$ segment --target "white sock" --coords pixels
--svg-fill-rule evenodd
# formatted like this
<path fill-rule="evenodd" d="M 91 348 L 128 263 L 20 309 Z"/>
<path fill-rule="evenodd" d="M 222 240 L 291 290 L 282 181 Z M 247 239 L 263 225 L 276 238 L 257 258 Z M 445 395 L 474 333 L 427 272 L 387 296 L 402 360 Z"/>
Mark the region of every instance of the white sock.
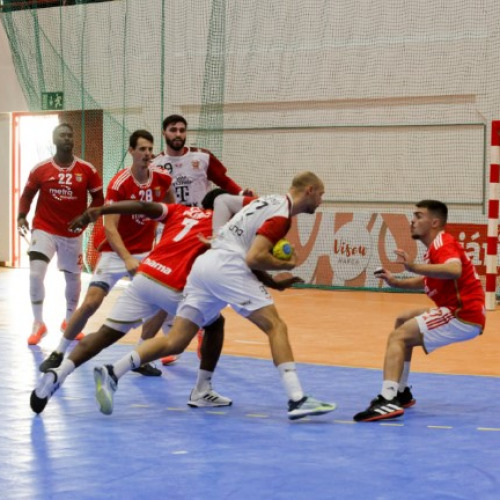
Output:
<path fill-rule="evenodd" d="M 56 350 L 56 352 L 63 353 L 63 354 L 66 353 L 67 350 L 72 341 L 67 339 L 63 336 L 62 336 L 59 344 Z"/>
<path fill-rule="evenodd" d="M 64 274 L 66 282 L 65 294 L 66 300 L 66 321 L 68 322 L 78 305 L 81 289 L 81 277 L 80 273 L 71 273 L 65 271 Z"/>
<path fill-rule="evenodd" d="M 199 393 L 203 394 L 211 390 L 212 386 L 211 382 L 213 374 L 213 372 L 205 370 L 199 369 L 198 372 L 197 381 L 194 390 Z"/>
<path fill-rule="evenodd" d="M 139 354 L 135 351 L 132 351 L 113 364 L 113 370 L 118 380 L 126 373 L 132 369 L 138 368 L 142 365 Z"/>
<path fill-rule="evenodd" d="M 277 367 L 281 376 L 282 381 L 289 400 L 298 401 L 304 397 L 304 394 L 296 371 L 295 362 L 286 362 L 281 364 Z"/>
<path fill-rule="evenodd" d="M 410 370 L 411 361 L 406 361 L 405 360 L 402 374 L 400 378 L 399 383 L 398 391 L 403 392 L 408 385 L 408 381 Z"/>
<path fill-rule="evenodd" d="M 68 375 L 69 375 L 75 370 L 75 366 L 74 362 L 67 358 L 61 363 L 61 364 L 59 368 L 55 369 L 56 372 L 58 376 L 58 381 L 61 385 L 64 382 Z"/>
<path fill-rule="evenodd" d="M 388 380 L 384 380 L 382 385 L 382 389 L 381 394 L 385 399 L 390 400 L 397 396 L 398 386 L 399 386 L 398 382 Z"/>
<path fill-rule="evenodd" d="M 30 261 L 30 297 L 34 319 L 35 322 L 43 322 L 43 303 L 45 295 L 44 279 L 48 268 L 48 263 L 42 260 Z"/>

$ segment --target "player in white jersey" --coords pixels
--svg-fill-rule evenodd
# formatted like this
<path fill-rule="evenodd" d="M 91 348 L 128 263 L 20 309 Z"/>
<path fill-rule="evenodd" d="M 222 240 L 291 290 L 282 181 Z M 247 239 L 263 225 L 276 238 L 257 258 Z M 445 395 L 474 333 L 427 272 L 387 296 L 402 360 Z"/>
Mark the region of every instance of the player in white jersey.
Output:
<path fill-rule="evenodd" d="M 287 326 L 279 316 L 271 296 L 252 271 L 291 270 L 297 265 L 297 256 L 293 253 L 289 261 L 280 260 L 273 256 L 271 250 L 278 240 L 284 237 L 289 230 L 292 216 L 302 213 L 314 213 L 321 201 L 324 190 L 323 182 L 312 172 L 302 172 L 294 177 L 287 196 L 266 196 L 255 200 L 235 215 L 218 233 L 211 249 L 196 259 L 184 290 L 184 298 L 179 307 L 169 336 L 155 338 L 145 342 L 118 362 L 128 370 L 166 355 L 180 353 L 186 348 L 200 327 L 210 324 L 218 318 L 222 309 L 229 304 L 237 312 L 248 319 L 267 334 L 274 363 L 279 370 L 288 398 L 288 417 L 293 420 L 311 415 L 318 415 L 333 411 L 336 406 L 304 395 L 296 370 L 292 350 L 288 340 Z M 100 390 L 99 403 L 107 408 L 112 407 L 116 384 L 109 377 L 97 380 Z M 102 374 L 106 368 L 98 368 Z"/>
<path fill-rule="evenodd" d="M 172 178 L 172 193 L 177 203 L 188 206 L 201 206 L 201 202 L 210 189 L 212 183 L 218 186 L 230 194 L 237 195 L 254 196 L 253 190 L 243 189 L 227 175 L 227 170 L 220 160 L 207 149 L 185 146 L 188 125 L 186 119 L 181 115 L 173 114 L 168 116 L 163 120 L 162 131 L 166 144 L 165 150 L 155 157 L 152 164 L 168 171 Z M 145 324 L 141 336 L 140 342 L 152 337 L 156 334 L 162 324 L 166 322 L 165 313 L 162 311 Z M 176 361 L 177 356 L 168 356 L 161 359 L 164 366 Z M 200 357 L 200 348 L 202 340 L 202 329 L 198 336 L 198 354 Z M 157 240 L 161 234 L 163 224 L 158 224 Z"/>
<path fill-rule="evenodd" d="M 166 149 L 154 158 L 153 165 L 166 169 L 173 179 L 173 189 L 177 203 L 190 206 L 201 206 L 201 201 L 210 189 L 210 184 L 213 183 L 231 194 L 240 194 L 253 197 L 253 192 L 248 189 L 244 190 L 228 176 L 226 167 L 207 149 L 185 146 L 187 131 L 187 121 L 182 115 L 171 115 L 164 118 L 162 130 L 166 143 Z"/>

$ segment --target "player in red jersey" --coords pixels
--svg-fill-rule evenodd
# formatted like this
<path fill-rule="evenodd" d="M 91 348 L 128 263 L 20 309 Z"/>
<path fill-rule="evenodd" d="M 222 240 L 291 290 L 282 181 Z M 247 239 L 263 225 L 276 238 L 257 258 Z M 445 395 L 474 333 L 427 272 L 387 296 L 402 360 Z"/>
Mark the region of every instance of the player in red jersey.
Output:
<path fill-rule="evenodd" d="M 396 319 L 395 328 L 389 336 L 384 365 L 384 377 L 381 393 L 374 399 L 366 410 L 355 415 L 354 421 L 372 421 L 395 418 L 404 414 L 404 409 L 414 405 L 415 401 L 408 385 L 408 379 L 413 348 L 421 345 L 427 354 L 440 347 L 474 338 L 481 334 L 485 325 L 485 295 L 478 276 L 471 261 L 461 245 L 449 234 L 445 232 L 448 213 L 448 208 L 444 203 L 434 200 L 424 200 L 417 203 L 411 222 L 411 234 L 413 239 L 420 240 L 427 248 L 423 264 L 412 262 L 405 251 L 399 249 L 394 252 L 405 269 L 420 276 L 400 280 L 387 270 L 382 269 L 376 272 L 377 276 L 386 281 L 390 286 L 405 289 L 424 289 L 427 296 L 434 301 L 436 307 L 419 309 L 406 312 Z"/>
<path fill-rule="evenodd" d="M 261 329 L 268 337 L 274 364 L 278 368 L 288 399 L 288 418 L 294 420 L 308 416 L 324 414 L 335 410 L 336 404 L 325 403 L 304 394 L 295 366 L 292 349 L 288 340 L 287 326 L 279 316 L 272 297 L 252 271 L 291 270 L 297 265 L 297 256 L 293 252 L 289 260 L 278 260 L 271 252 L 273 247 L 289 230 L 293 216 L 303 213 L 313 214 L 321 202 L 324 191 L 324 184 L 313 172 L 303 172 L 296 175 L 286 196 L 274 195 L 260 197 L 241 210 L 219 230 L 209 250 L 196 259 L 184 290 L 184 298 L 178 309 L 172 329 L 167 337 L 158 337 L 145 342 L 134 351 L 114 364 L 95 368 L 94 372 L 97 386 L 96 396 L 102 412 L 106 414 L 111 413 L 118 379 L 130 369 L 165 355 L 183 352 L 200 327 L 211 324 L 220 317 L 220 311 L 227 305 Z"/>
<path fill-rule="evenodd" d="M 117 301 L 105 323 L 97 333 L 86 336 L 56 370 L 50 369 L 44 375 L 31 395 L 30 406 L 37 413 L 42 412 L 53 393 L 76 368 L 121 338 L 132 328 L 140 324 L 145 319 L 163 308 L 174 316 L 181 298 L 188 274 L 195 259 L 209 248 L 204 243 L 212 234 L 216 217 L 212 211 L 215 197 L 221 194 L 219 189 L 208 193 L 202 202 L 206 209 L 154 203 L 123 202 L 89 211 L 74 223 L 74 227 L 81 227 L 98 217 L 100 213 L 139 213 L 165 221 L 166 225 L 159 243 L 141 263 L 131 284 Z M 213 390 L 211 380 L 222 349 L 224 334 L 224 319 L 220 315 L 206 327 L 206 334 L 202 346 L 202 356 L 197 382 L 190 396 L 188 404 L 195 407 L 228 406 L 232 401 Z M 228 208 L 232 213 L 253 199 L 225 194 L 216 200 L 215 212 L 227 213 Z M 279 282 L 265 280 L 268 285 L 283 291 L 300 279 L 293 277 Z M 117 376 L 124 367 L 117 367 Z M 126 358 L 124 364 L 129 369 L 129 363 Z"/>
<path fill-rule="evenodd" d="M 128 275 L 133 276 L 142 260 L 152 248 L 155 235 L 156 222 L 142 215 L 128 215 L 110 214 L 105 219 L 103 232 L 96 245 L 101 255 L 83 302 L 68 322 L 58 347 L 38 368 L 43 372 L 59 366 L 70 343 L 85 326 L 88 320 L 100 306 L 111 288 L 122 278 Z M 145 130 L 137 130 L 130 135 L 128 151 L 132 158 L 132 166 L 119 171 L 109 182 L 106 194 L 105 205 L 125 200 L 158 201 L 174 202 L 170 193 L 171 177 L 166 171 L 150 165 L 153 152 L 154 139 L 151 133 Z M 160 376 L 162 371 L 149 364 L 137 369 L 139 373 L 150 376 Z"/>
<path fill-rule="evenodd" d="M 29 224 L 26 218 L 35 195 L 39 194 L 32 225 L 31 243 L 29 248 L 30 270 L 30 295 L 34 319 L 32 332 L 28 339 L 28 345 L 36 345 L 46 333 L 47 329 L 43 319 L 43 303 L 45 295 L 44 280 L 48 265 L 56 252 L 58 257 L 58 269 L 64 272 L 66 284 L 65 294 L 66 298 L 66 322 L 70 318 L 77 306 L 81 289 L 82 237 L 68 230 L 68 223 L 87 207 L 87 197 L 90 192 L 93 207 L 102 205 L 103 201 L 102 181 L 95 168 L 90 164 L 73 155 L 74 144 L 73 129 L 68 123 L 60 123 L 53 131 L 53 142 L 57 150 L 53 157 L 36 165 L 30 173 L 20 200 L 17 223 L 20 230 L 29 230 Z"/>

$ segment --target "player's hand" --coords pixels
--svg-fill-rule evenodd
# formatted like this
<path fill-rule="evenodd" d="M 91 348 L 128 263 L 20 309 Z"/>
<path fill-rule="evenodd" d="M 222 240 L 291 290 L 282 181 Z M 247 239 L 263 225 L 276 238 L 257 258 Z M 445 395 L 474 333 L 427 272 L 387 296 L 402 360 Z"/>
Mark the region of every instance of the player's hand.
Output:
<path fill-rule="evenodd" d="M 270 287 L 280 291 L 282 291 L 293 286 L 295 284 L 300 283 L 304 283 L 303 279 L 297 276 L 292 276 L 292 277 L 279 280 L 273 279 L 274 283 L 274 287 L 273 285 L 269 285 Z"/>
<path fill-rule="evenodd" d="M 396 279 L 393 274 L 389 271 L 383 268 L 379 268 L 374 271 L 374 276 L 385 281 L 389 286 L 395 286 Z"/>
<path fill-rule="evenodd" d="M 201 242 L 206 245 L 206 246 L 211 247 L 211 243 L 213 238 L 209 238 L 205 237 L 202 233 L 198 233 L 197 236 L 197 237 L 199 240 Z"/>
<path fill-rule="evenodd" d="M 256 192 L 252 189 L 248 188 L 246 188 L 242 191 L 242 195 L 244 196 L 248 196 L 253 197 L 258 196 Z"/>
<path fill-rule="evenodd" d="M 19 231 L 21 235 L 27 235 L 29 231 L 29 223 L 25 217 L 19 217 L 17 220 L 17 226 Z"/>
<path fill-rule="evenodd" d="M 100 214 L 100 207 L 91 207 L 81 215 L 75 218 L 69 223 L 68 227 L 71 232 L 78 233 L 82 231 L 86 228 L 89 223 L 94 222 L 99 218 Z"/>
<path fill-rule="evenodd" d="M 406 251 L 399 249 L 397 249 L 393 252 L 397 255 L 398 259 L 397 262 L 402 264 L 406 270 L 411 271 L 412 271 L 413 262 L 414 261 L 410 260 L 409 256 Z"/>
<path fill-rule="evenodd" d="M 124 260 L 126 269 L 128 273 L 131 277 L 135 275 L 140 264 L 140 261 L 135 258 L 131 256 Z"/>

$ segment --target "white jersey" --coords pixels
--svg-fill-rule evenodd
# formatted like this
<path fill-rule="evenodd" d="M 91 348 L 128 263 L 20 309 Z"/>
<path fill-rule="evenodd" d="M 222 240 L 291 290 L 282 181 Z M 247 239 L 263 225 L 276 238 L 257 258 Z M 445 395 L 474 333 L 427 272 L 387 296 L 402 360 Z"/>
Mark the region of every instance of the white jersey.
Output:
<path fill-rule="evenodd" d="M 277 195 L 268 195 L 256 199 L 241 210 L 228 222 L 220 229 L 216 237 L 212 242 L 212 249 L 234 252 L 245 257 L 257 234 L 261 234 L 269 239 L 273 244 L 285 236 L 291 226 L 291 215 L 292 201 L 289 196 Z"/>
<path fill-rule="evenodd" d="M 170 156 L 163 152 L 153 159 L 152 164 L 168 171 L 173 180 L 172 185 L 173 186 L 177 203 L 189 206 L 201 206 L 201 202 L 206 194 L 211 188 L 211 181 L 231 194 L 239 194 L 242 188 L 229 178 L 226 174 L 227 170 L 221 162 L 208 150 L 200 148 L 186 147 L 183 155 L 179 156 Z"/>

